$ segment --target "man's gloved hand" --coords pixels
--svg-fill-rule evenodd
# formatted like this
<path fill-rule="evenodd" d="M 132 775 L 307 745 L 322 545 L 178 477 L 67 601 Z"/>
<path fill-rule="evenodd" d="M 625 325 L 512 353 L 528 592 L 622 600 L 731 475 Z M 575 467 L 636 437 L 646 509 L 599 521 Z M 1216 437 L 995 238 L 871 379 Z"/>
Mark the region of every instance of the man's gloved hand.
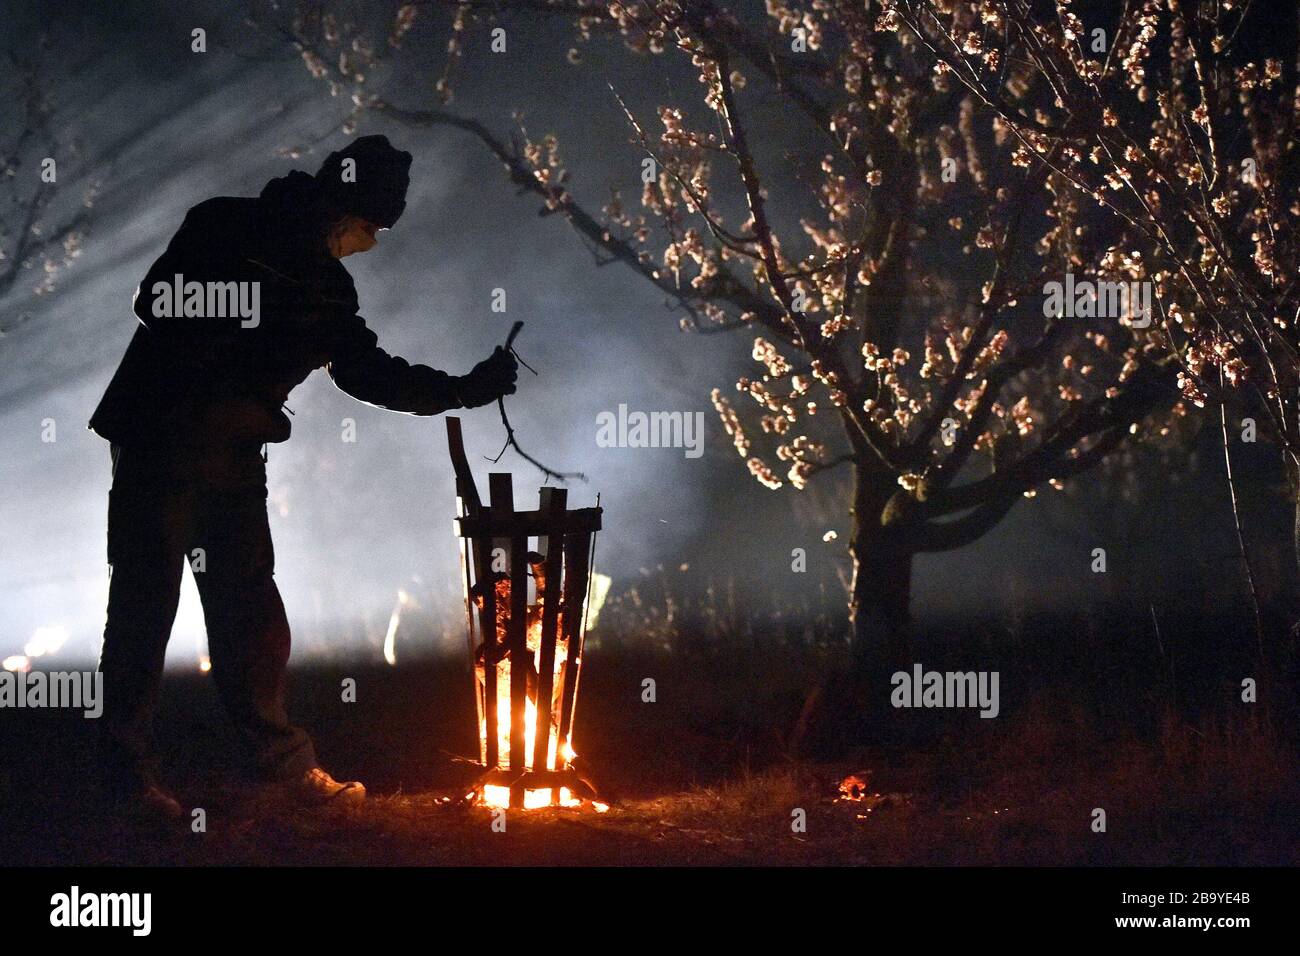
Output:
<path fill-rule="evenodd" d="M 474 408 L 489 404 L 502 396 L 512 394 L 516 391 L 517 363 L 512 353 L 501 347 L 497 347 L 491 356 L 474 367 L 470 373 L 457 379 L 456 392 L 464 408 Z"/>

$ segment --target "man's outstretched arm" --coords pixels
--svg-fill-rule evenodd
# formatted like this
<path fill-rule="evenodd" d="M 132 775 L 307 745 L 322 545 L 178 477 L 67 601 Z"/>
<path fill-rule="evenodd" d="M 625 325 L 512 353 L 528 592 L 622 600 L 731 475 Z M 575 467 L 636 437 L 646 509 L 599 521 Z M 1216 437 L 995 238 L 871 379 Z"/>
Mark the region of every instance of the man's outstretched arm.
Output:
<path fill-rule="evenodd" d="M 362 402 L 395 411 L 418 415 L 435 415 L 451 409 L 480 407 L 515 391 L 516 362 L 510 353 L 500 349 L 465 376 L 456 376 L 391 355 L 378 346 L 377 337 L 360 316 L 336 318 L 335 340 L 328 369 L 331 378 L 340 389 Z"/>

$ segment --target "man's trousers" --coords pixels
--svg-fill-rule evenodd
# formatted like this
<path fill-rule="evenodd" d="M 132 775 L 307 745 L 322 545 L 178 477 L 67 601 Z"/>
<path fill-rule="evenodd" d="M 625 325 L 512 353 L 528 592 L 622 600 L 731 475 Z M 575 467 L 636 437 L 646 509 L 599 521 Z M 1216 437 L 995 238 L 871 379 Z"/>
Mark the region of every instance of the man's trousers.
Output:
<path fill-rule="evenodd" d="M 289 723 L 285 703 L 285 673 L 290 650 L 290 633 L 284 607 L 273 577 L 274 557 L 267 513 L 264 461 L 254 448 L 215 456 L 188 456 L 114 446 L 108 524 L 108 559 L 111 566 L 107 619 L 99 668 L 104 674 L 103 751 L 110 786 L 132 788 L 148 778 L 149 741 L 163 673 L 164 655 L 178 605 L 184 561 L 189 560 L 203 607 L 213 679 L 220 697 L 258 770 L 267 778 L 288 778 L 318 766 L 308 734 Z"/>

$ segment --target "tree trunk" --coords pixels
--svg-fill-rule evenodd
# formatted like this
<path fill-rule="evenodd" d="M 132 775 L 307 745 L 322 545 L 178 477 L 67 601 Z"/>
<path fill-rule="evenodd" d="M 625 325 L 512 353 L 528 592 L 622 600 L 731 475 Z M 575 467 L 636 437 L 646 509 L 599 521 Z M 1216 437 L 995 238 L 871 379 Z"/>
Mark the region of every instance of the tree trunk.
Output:
<path fill-rule="evenodd" d="M 1284 646 L 1293 649 L 1300 634 L 1300 464 L 1292 460 L 1287 462 L 1288 504 L 1293 514 L 1290 560 L 1283 566 L 1281 580 L 1276 590 L 1280 592 L 1271 603 L 1270 615 L 1277 624 L 1279 634 L 1289 638 Z"/>
<path fill-rule="evenodd" d="M 1300 573 L 1300 489 L 1293 488 L 1293 492 L 1295 496 L 1294 505 L 1293 546 L 1293 559 L 1295 560 L 1297 573 Z"/>
<path fill-rule="evenodd" d="M 909 652 L 908 637 L 912 565 L 914 554 L 904 534 L 882 522 L 882 514 L 891 489 L 883 488 L 868 475 L 860 473 L 855 477 L 853 526 L 850 550 L 853 561 L 850 607 L 853 667 L 858 678 L 867 678 L 895 670 L 905 663 Z"/>
<path fill-rule="evenodd" d="M 849 549 L 854 565 L 850 588 L 851 670 L 827 674 L 809 694 L 786 747 L 791 755 L 812 753 L 823 759 L 839 759 L 868 740 L 878 744 L 898 739 L 880 732 L 887 727 L 890 696 L 890 675 L 898 669 L 910 669 L 908 639 L 909 605 L 913 551 L 900 531 L 881 522 L 891 490 L 891 477 L 860 470 L 855 476 L 852 534 Z"/>

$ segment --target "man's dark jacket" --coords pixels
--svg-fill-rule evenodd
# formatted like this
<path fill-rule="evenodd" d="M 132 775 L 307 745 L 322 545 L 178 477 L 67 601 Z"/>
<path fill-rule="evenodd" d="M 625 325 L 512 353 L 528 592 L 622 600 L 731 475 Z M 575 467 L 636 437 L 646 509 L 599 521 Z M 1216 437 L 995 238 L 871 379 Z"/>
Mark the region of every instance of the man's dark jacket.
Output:
<path fill-rule="evenodd" d="M 221 454 L 226 449 L 246 449 L 288 439 L 291 425 L 281 409 L 290 391 L 317 368 L 326 367 L 338 387 L 363 402 L 401 412 L 430 416 L 460 405 L 452 375 L 387 354 L 357 312 L 356 290 L 347 269 L 328 253 L 314 209 L 317 186 L 311 175 L 296 171 L 270 182 L 257 199 L 220 197 L 197 204 L 138 288 L 133 308 L 141 323 L 89 426 L 115 445 Z M 154 317 L 154 283 L 172 284 L 178 274 L 184 282 L 259 282 L 261 319 L 256 327 L 242 328 L 240 317 Z"/>

